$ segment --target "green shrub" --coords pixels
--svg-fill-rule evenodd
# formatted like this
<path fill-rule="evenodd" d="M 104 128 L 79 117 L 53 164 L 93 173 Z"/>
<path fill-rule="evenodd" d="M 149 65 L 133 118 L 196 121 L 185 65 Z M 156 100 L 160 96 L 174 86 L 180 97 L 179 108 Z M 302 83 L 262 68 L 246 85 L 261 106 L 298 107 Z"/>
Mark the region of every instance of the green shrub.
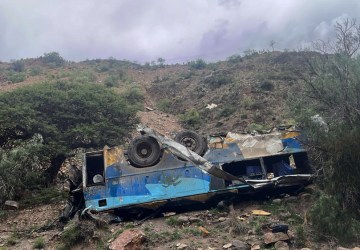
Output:
<path fill-rule="evenodd" d="M 41 158 L 37 157 L 43 152 L 43 145 L 34 142 L 27 145 L 20 145 L 10 150 L 6 150 L 0 149 L 0 204 L 9 199 L 19 199 L 25 189 L 32 190 L 41 187 L 44 183 L 44 178 L 42 171 Z"/>
<path fill-rule="evenodd" d="M 244 61 L 243 60 L 241 56 L 242 55 L 233 55 L 229 57 L 228 56 L 227 60 L 229 63 L 234 64 Z"/>
<path fill-rule="evenodd" d="M 224 107 L 220 113 L 220 117 L 227 117 L 236 112 L 236 107 L 229 105 L 228 105 Z"/>
<path fill-rule="evenodd" d="M 92 236 L 94 231 L 94 226 L 93 224 L 85 223 L 72 223 L 66 227 L 61 235 L 61 240 L 63 243 L 62 248 L 65 249 L 71 249 L 72 247 L 81 243 Z"/>
<path fill-rule="evenodd" d="M 126 102 L 129 104 L 134 108 L 138 110 L 142 108 L 143 106 L 144 98 L 145 100 L 144 94 L 139 87 L 133 86 L 129 87 L 120 95 L 126 100 Z"/>
<path fill-rule="evenodd" d="M 195 108 L 193 108 L 189 110 L 182 115 L 179 116 L 180 120 L 186 125 L 190 127 L 191 127 L 195 128 L 199 126 L 201 122 L 200 114 L 198 112 Z"/>
<path fill-rule="evenodd" d="M 45 53 L 41 58 L 44 63 L 50 66 L 55 67 L 59 67 L 64 65 L 65 64 L 65 60 L 60 56 L 58 52 L 52 52 L 48 53 Z"/>
<path fill-rule="evenodd" d="M 28 73 L 32 76 L 36 76 L 39 75 L 43 72 L 42 68 L 38 66 L 33 66 L 35 67 L 30 68 L 30 72 Z"/>
<path fill-rule="evenodd" d="M 352 211 L 348 211 L 342 207 L 341 201 L 342 200 L 338 198 L 341 197 L 340 192 L 338 196 L 332 196 L 322 193 L 317 201 L 313 206 L 310 212 L 310 218 L 312 222 L 314 228 L 318 235 L 319 236 L 331 236 L 336 238 L 344 242 L 350 242 L 356 240 L 360 240 L 358 232 L 360 232 L 360 221 L 356 219 L 356 217 Z"/>
<path fill-rule="evenodd" d="M 197 70 L 206 68 L 207 64 L 206 63 L 203 59 L 198 59 L 195 61 L 190 61 L 188 64 L 191 69 L 197 69 Z"/>
<path fill-rule="evenodd" d="M 119 78 L 117 76 L 113 75 L 110 76 L 109 76 L 105 79 L 104 83 L 106 87 L 118 87 L 119 85 Z"/>
<path fill-rule="evenodd" d="M 13 83 L 17 83 L 22 82 L 26 79 L 26 74 L 21 72 L 19 73 L 15 72 L 11 72 L 7 75 L 6 79 Z"/>
<path fill-rule="evenodd" d="M 257 110 L 263 109 L 265 108 L 265 104 L 261 101 L 255 101 L 250 105 L 250 109 L 254 110 L 258 109 Z"/>
<path fill-rule="evenodd" d="M 68 83 L 59 81 L 54 83 L 42 83 L 28 86 L 0 94 L 0 143 L 10 147 L 21 141 L 25 142 L 34 136 L 41 137 L 41 151 L 34 154 L 22 154 L 26 158 L 40 159 L 40 164 L 34 166 L 25 162 L 19 161 L 19 168 L 29 165 L 35 169 L 39 166 L 44 169 L 49 182 L 53 180 L 66 157 L 73 149 L 81 147 L 86 148 L 93 148 L 105 145 L 117 145 L 127 137 L 129 129 L 138 121 L 134 114 L 136 110 L 134 106 L 129 104 L 122 96 L 101 85 Z M 24 171 L 20 173 L 32 173 L 35 171 Z M 8 164 L 6 160 L 0 164 Z M 7 169 L 12 169 L 11 163 Z M 12 161 L 17 163 L 17 158 Z M 41 159 L 45 156 L 49 158 Z"/>
<path fill-rule="evenodd" d="M 268 81 L 263 81 L 260 85 L 259 87 L 261 87 L 259 88 L 265 91 L 270 91 L 274 90 L 274 84 L 272 82 Z"/>
<path fill-rule="evenodd" d="M 163 98 L 165 99 L 162 99 L 158 102 L 157 106 L 161 111 L 165 112 L 170 113 L 172 109 L 171 108 L 172 101 L 169 99 L 167 98 Z"/>
<path fill-rule="evenodd" d="M 23 72 L 25 69 L 25 64 L 23 60 L 15 60 L 17 61 L 13 61 L 11 64 L 11 69 L 17 72 Z"/>
<path fill-rule="evenodd" d="M 300 247 L 304 247 L 306 242 L 306 233 L 304 227 L 305 226 L 299 225 L 295 228 L 296 232 L 296 236 L 295 241 L 296 246 Z"/>
<path fill-rule="evenodd" d="M 217 71 L 205 78 L 204 82 L 214 88 L 220 87 L 220 86 L 232 83 L 233 81 L 233 79 L 229 72 L 222 70 L 221 71 Z"/>
<path fill-rule="evenodd" d="M 36 239 L 35 240 L 33 246 L 34 249 L 43 249 L 45 247 L 45 243 L 44 238 L 40 237 Z"/>

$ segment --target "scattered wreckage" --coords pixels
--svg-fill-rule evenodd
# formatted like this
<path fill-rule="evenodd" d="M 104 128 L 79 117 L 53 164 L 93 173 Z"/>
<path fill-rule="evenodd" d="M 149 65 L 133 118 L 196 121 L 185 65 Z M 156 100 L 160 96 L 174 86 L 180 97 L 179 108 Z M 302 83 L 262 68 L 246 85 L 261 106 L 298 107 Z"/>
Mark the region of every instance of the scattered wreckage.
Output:
<path fill-rule="evenodd" d="M 112 210 L 120 210 L 136 207 L 148 208 L 154 210 L 168 204 L 183 204 L 188 201 L 194 202 L 207 202 L 214 198 L 228 194 L 235 195 L 243 193 L 253 193 L 263 190 L 271 190 L 286 187 L 300 187 L 309 183 L 311 179 L 311 172 L 306 151 L 298 139 L 300 132 L 286 129 L 276 130 L 267 134 L 237 134 L 229 132 L 225 135 L 212 135 L 206 139 L 191 131 L 184 131 L 177 134 L 174 140 L 160 134 L 152 129 L 144 127 L 138 128 L 142 135 L 135 138 L 126 152 L 122 147 L 104 148 L 103 150 L 85 153 L 82 171 L 82 190 L 85 203 L 85 211 L 89 212 Z"/>

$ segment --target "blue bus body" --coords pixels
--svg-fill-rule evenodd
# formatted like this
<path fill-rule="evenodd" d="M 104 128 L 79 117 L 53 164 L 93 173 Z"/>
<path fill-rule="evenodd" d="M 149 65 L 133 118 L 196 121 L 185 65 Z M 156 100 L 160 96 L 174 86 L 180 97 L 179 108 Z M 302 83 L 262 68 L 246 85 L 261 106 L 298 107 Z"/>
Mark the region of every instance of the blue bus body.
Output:
<path fill-rule="evenodd" d="M 210 174 L 188 161 L 182 160 L 165 148 L 159 162 L 154 166 L 139 168 L 130 165 L 121 147 L 108 148 L 98 151 L 86 153 L 84 158 L 83 175 L 83 188 L 86 208 L 91 210 L 102 211 L 141 205 L 142 206 L 152 208 L 170 201 L 187 199 L 205 202 L 217 194 L 251 192 L 257 185 L 274 187 L 284 185 L 299 185 L 308 182 L 310 177 L 306 151 L 297 139 L 298 133 L 292 132 L 266 136 L 237 135 L 228 137 L 214 136 L 209 138 L 209 149 L 203 157 L 226 172 L 245 179 L 249 182 L 245 183 L 233 181 L 228 181 Z M 94 183 L 94 175 L 99 175 L 103 177 L 101 182 Z"/>

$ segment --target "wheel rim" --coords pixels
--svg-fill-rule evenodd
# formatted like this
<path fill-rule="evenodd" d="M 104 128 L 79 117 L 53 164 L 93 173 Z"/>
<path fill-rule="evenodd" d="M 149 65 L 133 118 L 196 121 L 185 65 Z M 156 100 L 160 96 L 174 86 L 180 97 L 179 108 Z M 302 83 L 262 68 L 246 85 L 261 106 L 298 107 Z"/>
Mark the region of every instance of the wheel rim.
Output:
<path fill-rule="evenodd" d="M 182 139 L 181 142 L 183 145 L 193 151 L 195 151 L 195 150 L 197 147 L 196 140 L 195 140 L 192 138 L 186 137 Z"/>
<path fill-rule="evenodd" d="M 152 153 L 153 152 L 150 144 L 146 143 L 141 143 L 137 146 L 136 151 L 137 156 L 143 159 L 145 159 L 149 157 Z"/>

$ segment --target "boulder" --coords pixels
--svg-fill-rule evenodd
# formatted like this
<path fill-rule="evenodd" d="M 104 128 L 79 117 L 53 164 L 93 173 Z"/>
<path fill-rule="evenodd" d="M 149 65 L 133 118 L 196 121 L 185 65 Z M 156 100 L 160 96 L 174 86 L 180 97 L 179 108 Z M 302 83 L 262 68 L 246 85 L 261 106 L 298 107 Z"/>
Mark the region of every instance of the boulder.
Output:
<path fill-rule="evenodd" d="M 177 219 L 180 224 L 183 224 L 189 222 L 189 217 L 185 216 L 182 216 L 182 215 L 177 218 Z"/>
<path fill-rule="evenodd" d="M 341 247 L 337 247 L 336 250 L 350 250 L 352 249 Z"/>
<path fill-rule="evenodd" d="M 275 204 L 280 204 L 282 202 L 281 199 L 275 199 L 271 202 Z"/>
<path fill-rule="evenodd" d="M 200 221 L 202 221 L 201 218 L 195 217 L 189 217 L 188 219 L 190 223 L 202 222 Z"/>
<path fill-rule="evenodd" d="M 110 244 L 109 249 L 112 250 L 142 250 L 143 248 L 142 244 L 145 240 L 145 235 L 142 231 L 138 230 L 131 229 L 127 230 L 126 230 L 122 233 Z"/>
<path fill-rule="evenodd" d="M 287 243 L 283 241 L 280 241 L 276 242 L 274 246 L 276 250 L 288 250 L 290 249 Z"/>
<path fill-rule="evenodd" d="M 188 246 L 186 244 L 182 243 L 178 243 L 177 245 L 176 243 L 176 248 L 179 250 L 184 250 L 188 248 Z"/>
<path fill-rule="evenodd" d="M 266 244 L 270 244 L 275 243 L 279 241 L 286 241 L 290 239 L 288 235 L 282 232 L 274 233 L 269 232 L 269 233 L 264 234 L 264 243 Z"/>
<path fill-rule="evenodd" d="M 223 245 L 223 249 L 229 249 L 232 245 L 232 243 L 228 243 L 228 244 Z"/>
<path fill-rule="evenodd" d="M 246 243 L 242 241 L 238 240 L 233 240 L 232 243 L 232 248 L 230 249 L 237 250 L 249 250 L 251 249 L 249 245 Z"/>

